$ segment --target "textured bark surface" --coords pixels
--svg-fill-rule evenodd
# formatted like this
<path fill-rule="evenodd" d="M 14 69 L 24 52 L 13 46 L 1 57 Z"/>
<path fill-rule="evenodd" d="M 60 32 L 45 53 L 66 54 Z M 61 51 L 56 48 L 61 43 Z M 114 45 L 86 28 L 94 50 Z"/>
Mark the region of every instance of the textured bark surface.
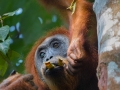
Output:
<path fill-rule="evenodd" d="M 98 85 L 100 90 L 120 90 L 120 0 L 95 0 L 95 2 L 93 8 L 96 14 L 97 18 L 97 25 L 98 41 L 98 45 L 99 51 L 98 49 L 99 54 L 99 58 L 98 71 L 97 76 L 98 74 L 99 83 Z"/>

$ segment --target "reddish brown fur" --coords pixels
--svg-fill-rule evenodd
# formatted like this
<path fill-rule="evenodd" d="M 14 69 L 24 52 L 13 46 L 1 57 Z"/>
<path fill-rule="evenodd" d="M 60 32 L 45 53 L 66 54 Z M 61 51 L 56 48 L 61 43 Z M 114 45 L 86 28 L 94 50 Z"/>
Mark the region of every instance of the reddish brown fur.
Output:
<path fill-rule="evenodd" d="M 30 74 L 22 75 L 18 73 L 15 74 L 10 76 L 6 79 L 0 84 L 0 90 L 37 90 L 37 88 L 33 82 L 33 80 L 32 82 L 33 76 Z"/>
<path fill-rule="evenodd" d="M 72 15 L 72 11 L 68 10 L 67 8 L 69 7 L 73 0 L 39 0 L 46 8 L 47 6 L 47 9 L 51 7 L 52 8 L 54 7 L 60 11 L 63 17 L 65 17 L 67 20 L 69 25 L 70 35 L 70 45 L 67 52 L 68 56 L 68 57 L 72 57 L 71 60 L 73 57 L 69 55 L 72 54 L 77 57 L 76 60 L 78 60 L 78 59 L 86 57 L 86 53 L 83 51 L 85 50 L 81 48 L 84 47 L 84 44 L 86 40 L 90 42 L 89 43 L 93 46 L 97 45 L 97 32 L 96 28 L 97 24 L 96 21 L 96 17 L 92 9 L 93 4 L 89 2 L 86 0 L 76 0 L 76 8 L 74 13 Z M 71 65 L 72 66 L 77 64 L 74 63 L 75 58 L 73 61 L 69 61 Z M 76 53 L 75 52 L 77 51 L 76 50 L 80 52 Z M 83 53 L 83 55 L 80 54 Z M 73 62 L 73 65 L 72 64 Z"/>
<path fill-rule="evenodd" d="M 70 33 L 70 37 L 71 41 L 70 46 L 76 44 L 77 43 L 81 43 L 78 45 L 78 49 L 86 56 L 82 56 L 77 59 L 80 60 L 82 59 L 85 63 L 84 62 L 84 67 L 82 67 L 82 72 L 80 71 L 79 70 L 77 74 L 78 74 L 80 78 L 79 81 L 80 81 L 78 87 L 76 87 L 76 90 L 79 90 L 79 88 L 82 90 L 86 87 L 87 87 L 86 90 L 98 90 L 97 86 L 96 71 L 98 57 L 97 55 L 97 51 L 94 47 L 94 43 L 95 44 L 97 40 L 96 27 L 96 18 L 94 13 L 92 9 L 92 3 L 90 3 L 85 0 L 77 0 L 76 5 L 76 9 L 73 15 L 72 15 L 71 11 L 66 9 L 66 8 L 70 6 L 70 5 L 73 0 L 39 0 L 47 7 L 56 7 L 63 15 L 68 22 L 69 26 Z M 52 32 L 47 35 L 41 39 L 36 42 L 32 49 L 29 53 L 26 59 L 26 71 L 34 75 L 34 80 L 35 84 L 39 87 L 39 90 L 46 90 L 48 89 L 47 85 L 44 84 L 40 79 L 36 70 L 35 65 L 34 57 L 35 55 L 35 51 L 36 51 L 38 46 L 48 37 L 58 34 L 63 34 L 67 36 L 69 36 L 68 32 L 66 30 L 65 32 L 63 28 L 58 28 L 58 30 L 54 32 Z M 80 40 L 74 43 L 72 42 L 77 39 L 77 38 Z M 68 52 L 69 54 L 69 50 L 68 48 Z M 83 47 L 83 49 L 80 48 Z M 79 53 L 78 53 L 79 55 L 81 54 Z M 72 47 L 68 47 L 70 48 Z M 77 69 L 79 69 L 78 67 Z M 87 86 L 88 84 L 88 88 Z M 71 65 L 72 67 L 72 64 Z M 74 64 L 73 65 L 74 67 Z M 92 85 L 89 85 L 90 84 Z"/>
<path fill-rule="evenodd" d="M 92 44 L 96 44 L 97 40 L 97 34 L 96 25 L 97 27 L 96 23 L 97 25 L 96 21 L 96 17 L 94 13 L 92 8 L 93 4 L 85 0 L 77 0 L 76 5 L 76 9 L 73 15 L 72 16 L 72 12 L 71 11 L 67 9 L 70 5 L 73 0 L 39 0 L 42 5 L 44 5 L 46 8 L 47 9 L 51 8 L 49 7 L 54 8 L 54 7 L 59 10 L 63 17 L 65 17 L 65 19 L 67 19 L 69 25 L 69 29 L 71 33 L 71 40 L 77 37 L 80 37 L 81 38 L 81 42 L 82 40 L 83 42 L 86 37 L 87 35 L 87 37 Z"/>
<path fill-rule="evenodd" d="M 65 76 L 67 77 L 71 77 L 69 78 L 68 78 L 70 82 L 68 83 L 68 87 L 73 88 L 77 88 L 74 90 L 79 90 L 80 87 L 80 90 L 88 85 L 88 87 L 86 87 L 90 89 L 89 90 L 98 90 L 97 87 L 97 79 L 96 75 L 97 59 L 97 51 L 93 46 L 89 45 L 88 41 L 86 41 L 84 45 L 86 53 L 87 53 L 87 55 L 84 62 L 84 67 L 82 67 L 82 70 L 80 70 L 77 76 L 70 76 L 67 74 L 65 74 L 69 76 Z M 54 31 L 49 33 L 44 37 L 36 42 L 32 49 L 29 53 L 26 59 L 26 68 L 27 72 L 31 73 L 34 77 L 34 81 L 37 86 L 38 86 L 39 90 L 49 90 L 48 86 L 45 84 L 43 82 L 38 75 L 38 74 L 35 67 L 35 59 L 34 61 L 35 51 L 36 51 L 38 46 L 48 37 L 58 34 L 62 34 L 68 37 L 69 35 L 68 31 L 63 28 L 56 28 L 58 29 Z M 89 83 L 91 83 L 90 85 L 89 87 Z M 61 84 L 60 84 L 61 86 L 63 85 Z M 88 90 L 89 89 L 85 89 L 86 90 Z M 74 85 L 73 83 L 74 81 Z"/>
<path fill-rule="evenodd" d="M 73 76 L 69 75 L 66 71 L 67 70 L 64 70 L 65 76 L 66 77 L 60 78 L 61 79 L 63 80 L 60 80 L 64 82 L 59 82 L 57 84 L 59 89 L 57 89 L 58 90 L 84 90 L 82 89 L 87 90 L 98 90 L 97 85 L 97 79 L 95 74 L 97 65 L 97 52 L 95 48 L 89 45 L 89 44 L 86 40 L 84 47 L 85 47 L 85 51 L 87 51 L 87 56 L 85 60 L 82 68 L 77 75 Z M 35 44 L 32 49 L 29 53 L 26 59 L 26 65 L 25 63 L 26 69 L 26 71 L 30 73 L 34 76 L 34 80 L 33 80 L 36 85 L 38 86 L 38 90 L 49 90 L 49 87 L 45 84 L 43 82 L 38 75 L 35 65 L 35 59 L 34 61 L 35 53 L 35 52 L 40 44 L 47 38 L 54 35 L 59 34 L 60 34 L 64 35 L 68 37 L 69 35 L 68 31 L 66 29 L 62 28 L 57 28 L 54 32 L 54 30 L 46 35 L 45 37 L 39 39 Z M 37 89 L 33 89 L 33 87 L 27 83 L 26 82 L 23 78 L 20 77 L 19 79 L 15 77 L 13 77 L 12 82 L 9 83 L 12 83 L 8 86 L 0 87 L 0 89 L 3 88 L 6 90 L 8 90 L 9 87 L 9 90 L 35 90 Z M 53 89 L 54 87 L 54 80 L 51 82 L 53 82 L 53 86 L 51 90 L 55 90 L 57 88 Z M 66 61 L 65 60 L 66 64 L 66 66 L 68 62 Z M 59 78 L 58 76 L 58 81 L 59 81 Z M 3 85 L 7 85 L 5 84 L 3 83 Z M 10 78 L 6 79 L 9 80 L 9 79 Z M 27 80 L 29 80 L 28 78 Z M 17 80 L 14 80 L 15 79 Z M 30 80 L 31 82 L 31 79 Z M 8 84 L 8 81 L 7 82 Z M 6 88 L 8 89 L 5 89 Z"/>
<path fill-rule="evenodd" d="M 68 33 L 66 29 L 65 31 L 65 29 L 61 27 L 62 28 L 58 28 L 54 31 L 56 32 L 52 32 L 52 31 L 45 36 L 46 37 L 40 38 L 41 39 L 37 41 L 29 53 L 26 59 L 26 65 L 25 63 L 26 68 L 26 71 L 30 73 L 34 76 L 34 81 L 37 86 L 41 86 L 39 88 L 39 90 L 47 90 L 48 89 L 46 85 L 42 82 L 41 81 L 36 70 L 35 65 L 34 57 L 35 55 L 35 51 L 36 51 L 38 46 L 48 37 L 58 34 L 62 34 L 68 36 Z"/>
<path fill-rule="evenodd" d="M 87 62 L 82 69 L 85 70 L 84 72 L 87 70 L 89 71 L 89 73 L 83 73 L 84 74 L 85 74 L 86 78 L 91 78 L 91 74 L 92 76 L 93 74 L 96 79 L 96 70 L 98 58 L 97 51 L 94 46 L 97 46 L 97 32 L 96 28 L 97 24 L 96 21 L 96 17 L 92 9 L 93 4 L 89 2 L 86 0 L 76 0 L 76 8 L 74 14 L 73 12 L 73 15 L 71 11 L 67 9 L 70 5 L 73 0 L 39 0 L 47 9 L 51 7 L 52 8 L 54 7 L 59 10 L 63 17 L 65 17 L 65 19 L 67 19 L 69 25 L 70 35 L 70 45 L 67 52 L 69 59 L 68 58 L 69 64 L 68 68 L 67 66 L 68 71 L 72 71 L 70 72 L 79 74 L 79 68 L 74 68 L 74 67 L 79 65 L 79 64 L 74 62 L 76 59 L 79 63 L 79 61 Z M 93 86 L 97 84 L 97 80 L 96 82 Z M 87 82 L 86 80 L 83 81 Z M 77 52 L 78 51 L 80 52 Z M 75 53 L 76 52 L 78 53 Z"/>
<path fill-rule="evenodd" d="M 88 2 L 87 2 L 84 0 L 77 0 L 76 10 L 75 12 L 71 17 L 70 24 L 70 28 L 69 26 L 71 33 L 71 39 L 73 39 L 77 37 L 82 37 L 81 40 L 82 41 L 84 42 L 85 38 L 86 38 L 94 44 L 97 39 L 97 36 L 96 31 L 97 33 L 96 26 L 96 18 L 94 13 L 92 9 L 92 4 Z"/>

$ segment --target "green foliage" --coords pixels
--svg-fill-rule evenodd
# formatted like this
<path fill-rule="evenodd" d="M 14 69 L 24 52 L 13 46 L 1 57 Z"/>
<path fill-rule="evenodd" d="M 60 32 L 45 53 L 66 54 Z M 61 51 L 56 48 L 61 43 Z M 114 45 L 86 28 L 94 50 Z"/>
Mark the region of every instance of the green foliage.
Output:
<path fill-rule="evenodd" d="M 7 39 L 0 43 L 0 50 L 5 56 L 7 52 L 8 52 L 10 44 L 10 37 L 7 38 Z"/>
<path fill-rule="evenodd" d="M 33 44 L 34 44 L 36 40 L 43 36 L 47 32 L 51 29 L 56 27 L 63 26 L 64 24 L 61 20 L 61 18 L 55 12 L 57 11 L 52 11 L 48 12 L 47 10 L 42 7 L 38 1 L 39 0 L 0 0 L 0 14 L 4 20 L 4 25 L 8 25 L 10 28 L 8 36 L 4 39 L 6 40 L 10 35 L 12 42 L 10 45 L 10 49 L 6 55 L 2 54 L 2 57 L 0 53 L 0 64 L 1 66 L 3 60 L 3 62 L 5 61 L 8 65 L 7 71 L 3 77 L 0 76 L 0 80 L 8 76 L 13 69 L 20 73 L 25 73 L 24 68 L 24 61 L 26 56 L 31 49 Z M 4 14 L 4 13 L 12 11 L 13 11 L 16 10 L 15 13 L 14 12 L 8 15 Z M 14 14 L 14 16 L 12 17 L 8 17 L 9 15 L 11 16 Z M 16 13 L 19 11 L 21 11 L 21 13 Z M 0 44 L 2 41 L 3 40 L 0 40 Z M 2 76 L 4 74 L 3 72 Z M 4 15 L 4 19 L 3 17 Z"/>
<path fill-rule="evenodd" d="M 72 11 L 72 14 L 74 14 L 76 7 L 76 0 L 73 0 L 71 4 L 67 9 L 68 9 Z"/>
<path fill-rule="evenodd" d="M 9 55 L 8 51 L 10 46 L 10 42 L 11 38 L 9 36 L 9 26 L 8 25 L 4 26 L 3 25 L 3 20 L 8 17 L 11 16 L 13 16 L 15 14 L 15 10 L 14 12 L 7 13 L 2 15 L 1 17 L 0 15 L 0 19 L 2 27 L 0 29 L 0 74 L 2 77 L 5 73 L 7 69 L 8 65 L 7 61 L 8 63 L 9 60 L 7 59 L 9 59 L 7 55 L 7 52 Z"/>
<path fill-rule="evenodd" d="M 5 58 L 0 56 L 0 75 L 3 76 L 5 73 L 8 67 L 8 63 L 5 61 L 5 59 L 4 59 Z M 1 54 L 0 54 L 1 55 Z"/>
<path fill-rule="evenodd" d="M 7 25 L 0 28 L 0 40 L 4 42 L 9 32 L 9 26 Z"/>
<path fill-rule="evenodd" d="M 3 14 L 3 15 L 0 19 L 1 20 L 3 20 L 8 17 L 11 16 L 15 15 L 15 12 L 17 11 L 12 11 L 14 12 L 11 12 Z"/>
<path fill-rule="evenodd" d="M 14 51 L 9 49 L 10 50 L 6 53 L 8 54 L 6 55 L 1 52 L 0 53 L 0 75 L 3 76 L 4 76 L 5 73 L 8 67 L 9 64 L 9 67 L 13 68 L 11 67 L 14 67 L 10 64 L 13 63 L 9 61 L 12 60 L 16 59 L 20 57 L 20 53 L 19 55 L 18 53 Z"/>

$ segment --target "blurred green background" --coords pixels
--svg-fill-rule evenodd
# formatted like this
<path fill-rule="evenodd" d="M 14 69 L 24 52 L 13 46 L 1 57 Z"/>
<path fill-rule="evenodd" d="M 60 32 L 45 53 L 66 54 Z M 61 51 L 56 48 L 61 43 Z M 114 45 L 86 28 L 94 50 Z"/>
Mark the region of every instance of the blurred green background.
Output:
<path fill-rule="evenodd" d="M 4 15 L 2 14 L 14 11 L 18 9 L 18 10 L 15 15 L 4 20 L 4 25 L 9 25 L 10 27 L 10 35 L 12 39 L 11 40 L 11 44 L 10 49 L 11 49 L 18 53 L 17 57 L 15 57 L 12 59 L 10 59 L 11 64 L 9 64 L 9 65 L 6 72 L 4 76 L 0 76 L 0 81 L 8 76 L 12 70 L 15 70 L 20 73 L 25 73 L 24 70 L 24 61 L 27 54 L 30 50 L 35 41 L 42 36 L 45 35 L 46 32 L 50 31 L 50 29 L 61 26 L 64 26 L 65 24 L 60 17 L 56 12 L 57 11 L 53 11 L 47 12 L 50 10 L 47 10 L 43 7 L 40 4 L 37 0 L 0 0 L 0 15 Z"/>

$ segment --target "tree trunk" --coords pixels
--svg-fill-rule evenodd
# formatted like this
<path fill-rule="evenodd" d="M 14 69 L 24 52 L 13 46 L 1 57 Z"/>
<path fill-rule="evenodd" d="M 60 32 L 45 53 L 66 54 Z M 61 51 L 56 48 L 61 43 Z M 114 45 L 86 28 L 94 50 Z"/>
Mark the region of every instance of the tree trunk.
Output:
<path fill-rule="evenodd" d="M 120 0 L 95 0 L 95 2 L 93 8 L 96 14 L 97 19 L 97 23 L 98 41 L 98 46 L 99 58 L 99 62 L 97 70 L 97 73 L 99 81 L 98 85 L 100 90 L 120 90 Z"/>

